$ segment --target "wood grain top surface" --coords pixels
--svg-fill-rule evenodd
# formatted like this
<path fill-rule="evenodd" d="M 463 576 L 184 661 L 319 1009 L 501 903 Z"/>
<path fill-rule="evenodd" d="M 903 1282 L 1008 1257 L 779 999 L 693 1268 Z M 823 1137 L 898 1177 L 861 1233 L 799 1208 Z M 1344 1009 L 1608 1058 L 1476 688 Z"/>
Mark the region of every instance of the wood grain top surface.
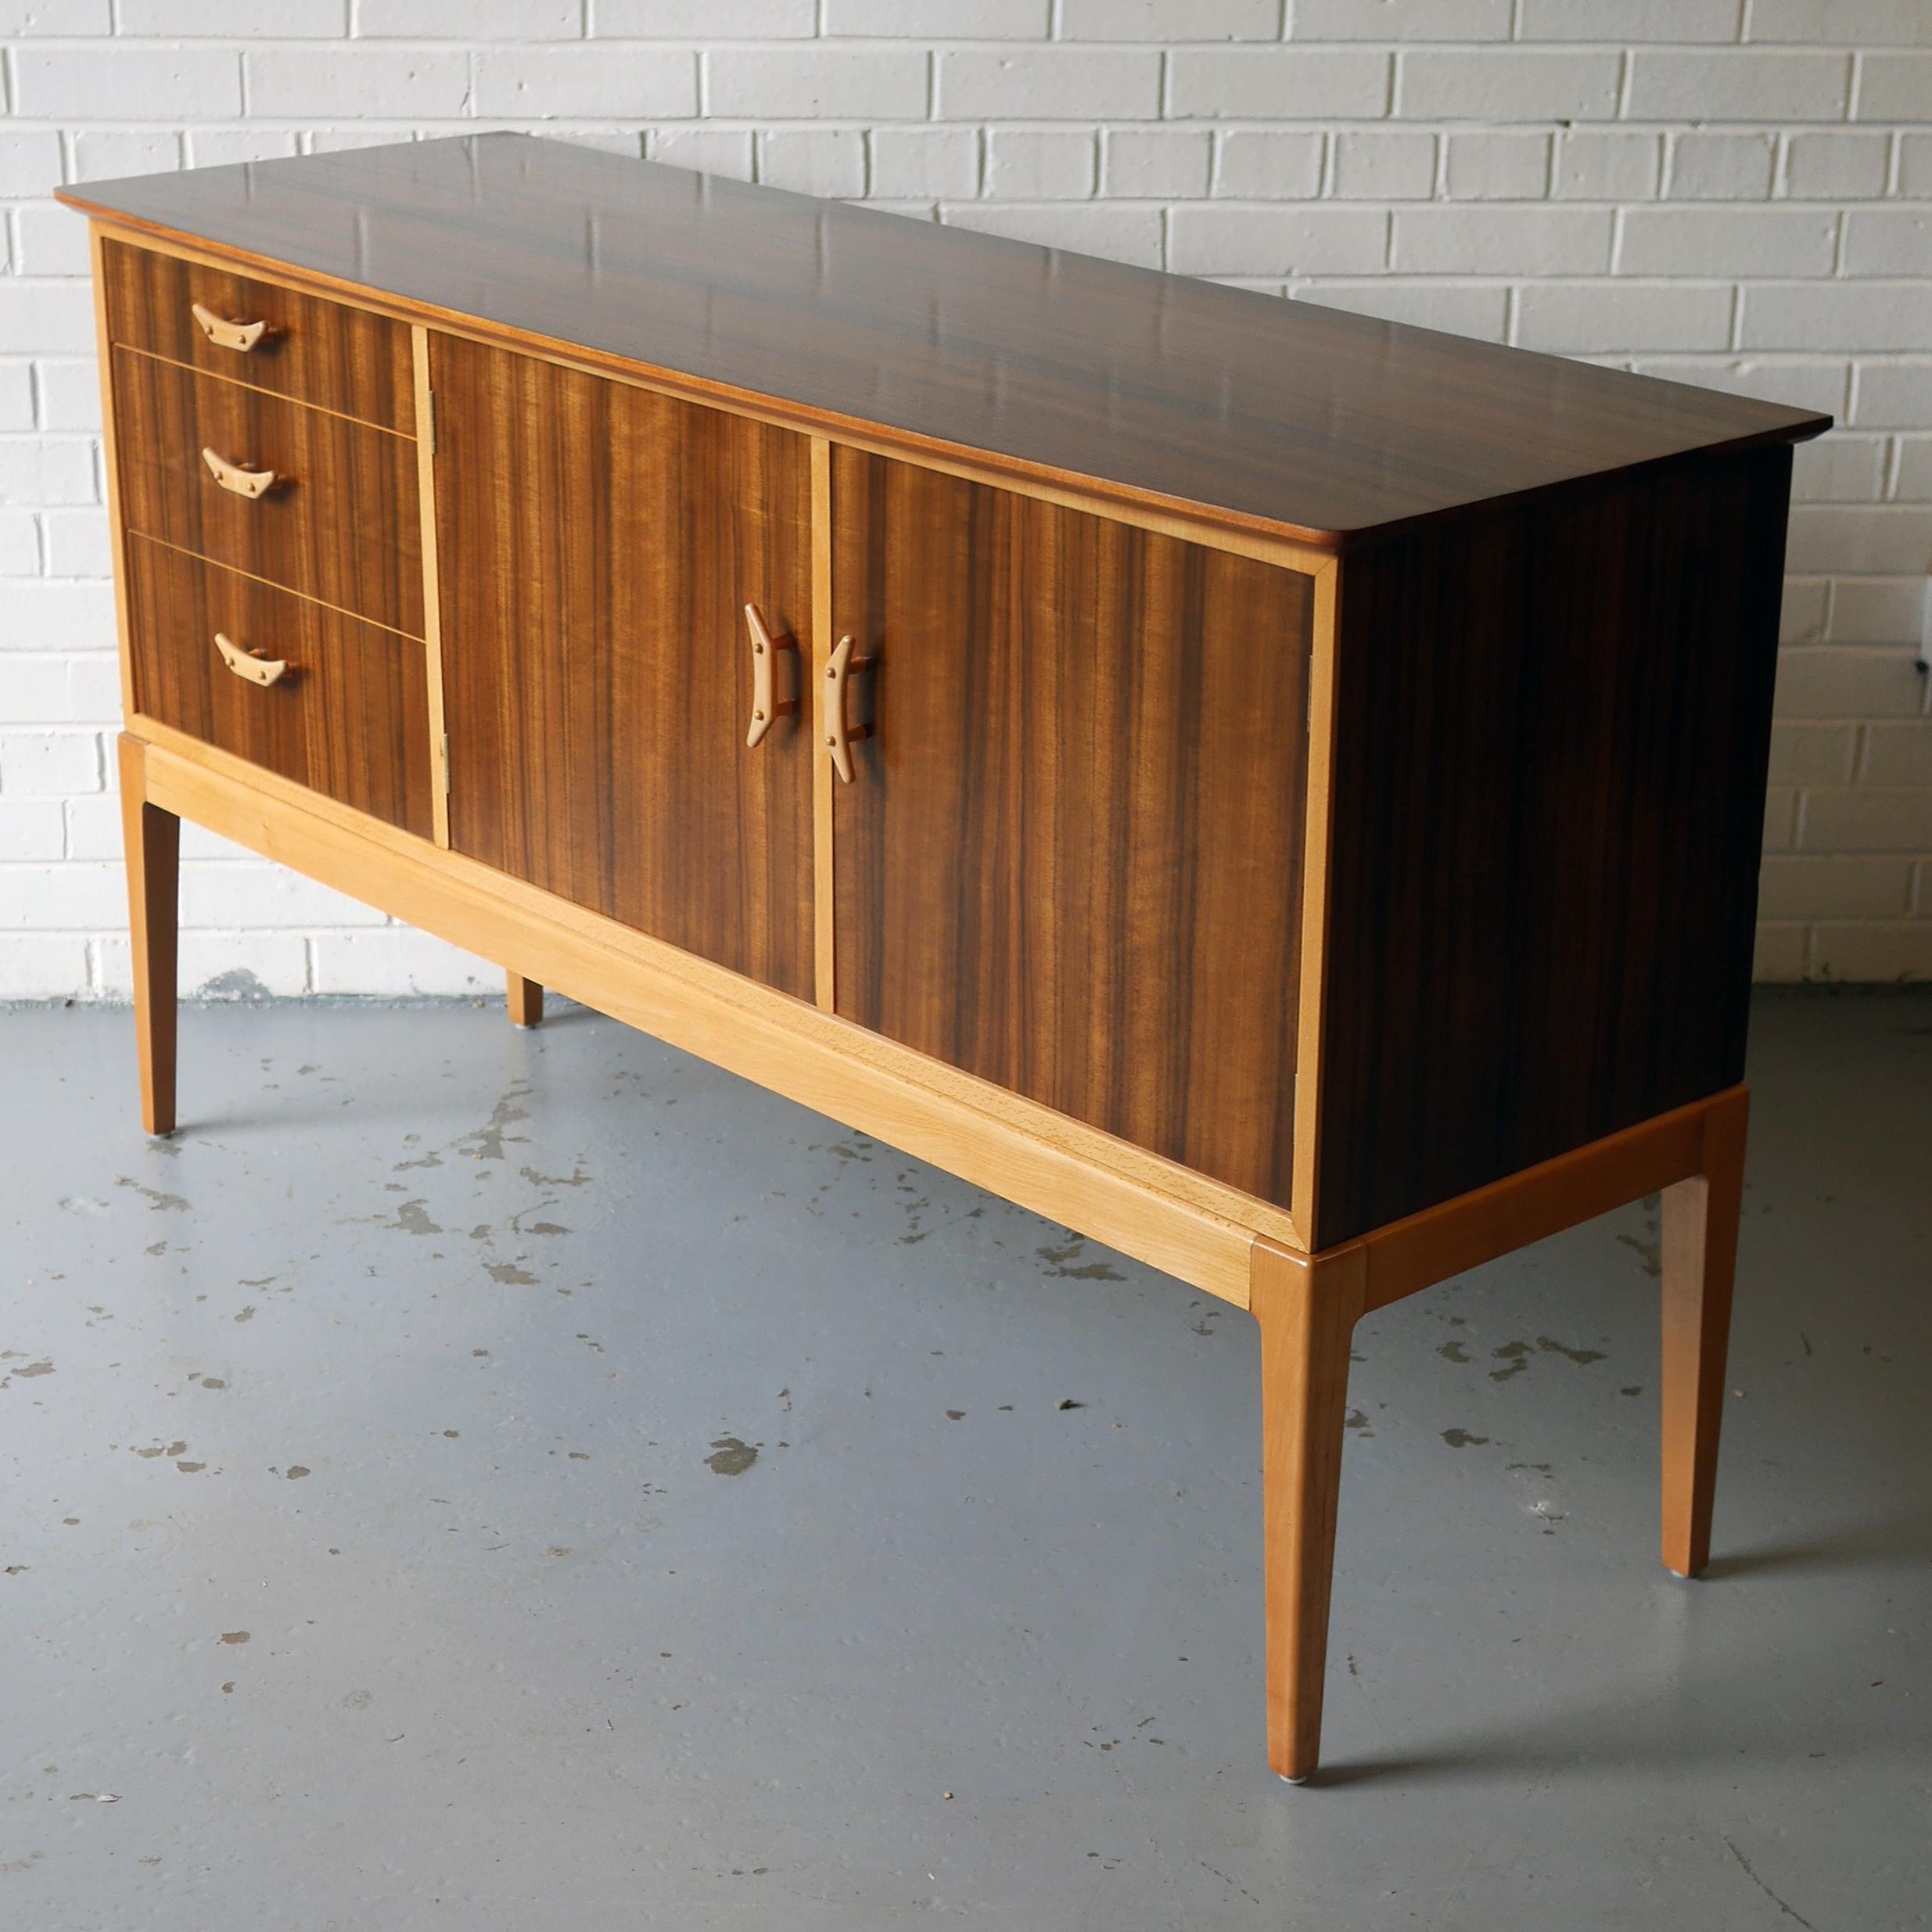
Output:
<path fill-rule="evenodd" d="M 1389 526 L 1700 451 L 1809 437 L 1830 426 L 1819 415 L 1393 323 L 523 135 L 494 133 L 83 185 L 60 191 L 69 204 L 113 222 L 375 296 L 422 320 L 458 316 L 664 375 L 693 393 L 754 404 L 808 427 L 864 432 L 1044 480 L 1090 479 L 1105 493 L 1336 546 Z"/>

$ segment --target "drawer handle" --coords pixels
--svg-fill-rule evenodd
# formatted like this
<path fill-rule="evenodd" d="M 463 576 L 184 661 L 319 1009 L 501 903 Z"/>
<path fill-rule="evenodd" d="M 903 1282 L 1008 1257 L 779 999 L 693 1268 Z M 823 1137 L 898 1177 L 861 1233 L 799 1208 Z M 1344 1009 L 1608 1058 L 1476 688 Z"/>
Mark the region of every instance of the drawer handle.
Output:
<path fill-rule="evenodd" d="M 830 687 L 824 713 L 826 742 L 835 770 L 842 781 L 849 785 L 855 776 L 849 745 L 872 734 L 871 724 L 848 724 L 846 715 L 846 691 L 849 677 L 870 668 L 870 658 L 852 655 L 855 641 L 850 634 L 842 636 L 828 662 L 826 674 Z"/>
<path fill-rule="evenodd" d="M 214 633 L 214 643 L 226 666 L 236 675 L 264 688 L 274 684 L 289 668 L 285 660 L 266 659 L 255 652 L 237 645 L 221 631 Z"/>
<path fill-rule="evenodd" d="M 208 341 L 216 345 L 242 353 L 253 350 L 271 332 L 265 319 L 247 323 L 222 318 L 198 301 L 191 304 L 191 314 Z"/>
<path fill-rule="evenodd" d="M 774 717 L 795 713 L 799 707 L 796 698 L 774 698 L 774 659 L 779 652 L 797 652 L 796 639 L 789 632 L 774 637 L 755 604 L 746 604 L 744 608 L 752 645 L 754 687 L 752 716 L 745 742 L 748 748 L 756 748 L 766 736 Z"/>
<path fill-rule="evenodd" d="M 252 470 L 228 461 L 210 447 L 204 447 L 200 454 L 220 487 L 250 500 L 259 499 L 278 481 L 277 472 L 272 469 Z"/>

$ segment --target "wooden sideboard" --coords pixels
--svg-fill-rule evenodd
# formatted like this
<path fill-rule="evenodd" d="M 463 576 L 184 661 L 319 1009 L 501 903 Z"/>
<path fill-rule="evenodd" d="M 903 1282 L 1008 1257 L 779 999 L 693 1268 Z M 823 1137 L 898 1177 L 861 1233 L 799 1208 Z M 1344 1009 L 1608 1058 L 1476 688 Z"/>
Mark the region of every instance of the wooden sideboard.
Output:
<path fill-rule="evenodd" d="M 488 135 L 85 185 L 63 196 L 92 218 L 126 717 L 120 749 L 145 1122 L 174 1126 L 176 867 L 183 816 L 505 965 L 513 1017 L 534 1024 L 546 983 L 1253 1311 L 1261 1327 L 1269 1761 L 1297 1779 L 1316 1763 L 1350 1330 L 1361 1313 L 1650 1190 L 1663 1190 L 1663 1560 L 1687 1575 L 1706 1560 L 1744 1142 L 1743 1055 L 1790 454 L 1823 417 L 515 135 Z"/>

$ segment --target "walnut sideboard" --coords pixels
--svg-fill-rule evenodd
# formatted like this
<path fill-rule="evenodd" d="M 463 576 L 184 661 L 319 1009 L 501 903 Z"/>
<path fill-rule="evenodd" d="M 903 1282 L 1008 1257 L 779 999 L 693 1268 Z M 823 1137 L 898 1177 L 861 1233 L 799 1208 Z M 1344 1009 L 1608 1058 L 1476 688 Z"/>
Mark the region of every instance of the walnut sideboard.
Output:
<path fill-rule="evenodd" d="M 505 965 L 513 1016 L 533 1024 L 546 984 L 1251 1310 L 1260 1327 L 1269 1762 L 1298 1779 L 1316 1764 L 1350 1331 L 1362 1313 L 1647 1192 L 1662 1190 L 1663 1560 L 1689 1575 L 1706 1560 L 1741 1183 L 1743 1046 L 1790 454 L 1826 418 L 526 138 L 490 135 L 70 188 L 91 220 L 127 726 L 120 743 L 142 1106 L 150 1133 L 173 1129 L 178 825 L 184 816 Z"/>

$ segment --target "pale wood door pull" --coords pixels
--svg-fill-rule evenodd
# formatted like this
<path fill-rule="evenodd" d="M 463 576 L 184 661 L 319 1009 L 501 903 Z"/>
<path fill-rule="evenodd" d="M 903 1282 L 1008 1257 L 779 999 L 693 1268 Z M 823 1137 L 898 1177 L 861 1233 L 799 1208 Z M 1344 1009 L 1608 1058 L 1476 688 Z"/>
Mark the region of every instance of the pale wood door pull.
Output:
<path fill-rule="evenodd" d="M 245 354 L 253 350 L 271 332 L 265 319 L 245 323 L 219 317 L 198 301 L 191 304 L 191 314 L 210 343 Z"/>
<path fill-rule="evenodd" d="M 765 738 L 774 717 L 795 713 L 799 707 L 797 698 L 775 698 L 774 660 L 780 652 L 797 652 L 796 638 L 788 632 L 774 637 L 756 605 L 749 602 L 743 607 L 752 643 L 754 685 L 752 710 L 745 742 L 748 748 L 755 748 Z"/>
<path fill-rule="evenodd" d="M 214 634 L 214 643 L 227 667 L 235 674 L 263 688 L 271 685 L 282 677 L 289 667 L 286 660 L 266 659 L 252 650 L 238 645 L 218 630 Z"/>
<path fill-rule="evenodd" d="M 249 500 L 260 499 L 279 481 L 286 481 L 273 469 L 251 469 L 232 462 L 220 456 L 213 448 L 204 447 L 201 453 L 203 460 L 220 487 Z"/>
<path fill-rule="evenodd" d="M 842 637 L 827 663 L 826 676 L 831 685 L 825 713 L 827 745 L 835 770 L 842 781 L 850 785 L 855 774 L 849 746 L 872 734 L 871 724 L 849 725 L 846 716 L 846 692 L 849 677 L 870 668 L 871 659 L 853 655 L 855 639 L 849 633 Z"/>

